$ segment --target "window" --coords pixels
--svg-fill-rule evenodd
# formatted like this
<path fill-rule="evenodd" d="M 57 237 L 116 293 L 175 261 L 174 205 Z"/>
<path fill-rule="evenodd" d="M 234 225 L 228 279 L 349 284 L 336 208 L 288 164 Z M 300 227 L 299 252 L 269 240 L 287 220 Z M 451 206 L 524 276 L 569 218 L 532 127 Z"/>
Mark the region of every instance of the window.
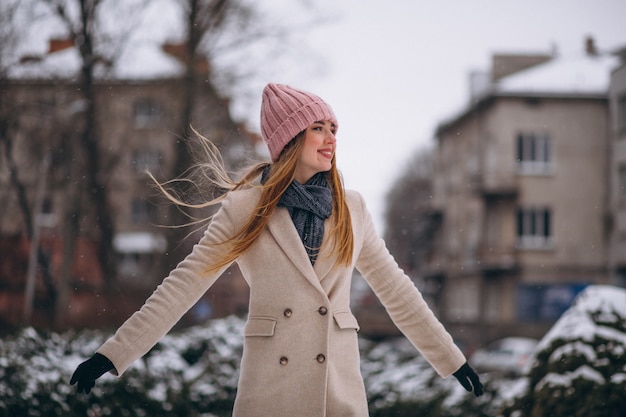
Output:
<path fill-rule="evenodd" d="M 54 100 L 46 99 L 41 99 L 36 102 L 38 119 L 41 121 L 49 122 L 55 119 L 55 110 L 57 107 L 55 104 Z"/>
<path fill-rule="evenodd" d="M 45 227 L 54 227 L 57 221 L 57 217 L 54 211 L 53 201 L 50 197 L 46 197 L 42 202 L 41 211 L 37 215 L 36 219 L 39 225 Z"/>
<path fill-rule="evenodd" d="M 452 322 L 473 322 L 480 318 L 480 287 L 475 280 L 467 279 L 463 279 L 451 285 L 447 293 L 448 300 L 446 315 L 447 319 Z"/>
<path fill-rule="evenodd" d="M 146 128 L 158 126 L 160 122 L 162 112 L 160 104 L 156 101 L 152 99 L 141 99 L 134 102 L 134 123 L 136 128 Z"/>
<path fill-rule="evenodd" d="M 553 322 L 559 318 L 571 305 L 578 294 L 583 291 L 587 284 L 583 283 L 567 283 L 555 284 L 546 283 L 542 284 L 520 284 L 517 288 L 517 320 L 524 322 Z"/>
<path fill-rule="evenodd" d="M 132 202 L 132 220 L 133 224 L 145 224 L 150 222 L 154 218 L 155 212 L 155 206 L 151 204 L 145 200 L 141 199 L 134 199 Z"/>
<path fill-rule="evenodd" d="M 484 282 L 483 298 L 484 318 L 487 323 L 496 323 L 500 321 L 502 316 L 502 295 L 504 292 L 502 280 L 498 279 L 486 279 Z"/>
<path fill-rule="evenodd" d="M 552 220 L 551 211 L 547 208 L 520 208 L 517 213 L 517 232 L 518 246 L 521 248 L 546 248 L 552 246 Z"/>
<path fill-rule="evenodd" d="M 161 159 L 162 159 L 161 154 L 158 150 L 149 149 L 134 150 L 132 163 L 134 167 L 135 173 L 143 173 L 145 170 L 154 171 L 158 169 Z"/>
<path fill-rule="evenodd" d="M 617 120 L 618 124 L 617 129 L 621 132 L 626 131 L 626 93 L 622 93 L 618 98 L 617 107 L 618 114 L 617 115 Z"/>
<path fill-rule="evenodd" d="M 551 139 L 547 133 L 519 133 L 517 137 L 517 155 L 518 173 L 523 174 L 547 174 L 552 172 Z"/>
<path fill-rule="evenodd" d="M 626 164 L 621 164 L 618 169 L 618 197 L 620 202 L 626 202 Z"/>

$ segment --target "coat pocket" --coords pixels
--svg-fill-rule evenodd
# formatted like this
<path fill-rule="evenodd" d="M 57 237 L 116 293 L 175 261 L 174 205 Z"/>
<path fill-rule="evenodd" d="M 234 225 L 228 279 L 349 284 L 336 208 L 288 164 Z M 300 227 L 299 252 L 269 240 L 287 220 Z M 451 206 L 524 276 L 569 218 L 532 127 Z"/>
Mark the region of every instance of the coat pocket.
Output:
<path fill-rule="evenodd" d="M 349 311 L 338 311 L 333 313 L 334 319 L 340 329 L 353 329 L 358 331 L 360 327 L 359 328 L 358 322 L 355 316 Z"/>
<path fill-rule="evenodd" d="M 277 320 L 271 317 L 250 317 L 247 322 L 244 329 L 244 336 L 273 336 Z"/>

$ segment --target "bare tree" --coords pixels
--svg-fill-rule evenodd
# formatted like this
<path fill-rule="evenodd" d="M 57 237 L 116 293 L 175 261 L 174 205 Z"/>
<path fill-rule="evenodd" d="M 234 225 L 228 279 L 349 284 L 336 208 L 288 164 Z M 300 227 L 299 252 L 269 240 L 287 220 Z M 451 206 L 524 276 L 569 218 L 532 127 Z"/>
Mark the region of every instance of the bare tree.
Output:
<path fill-rule="evenodd" d="M 21 7 L 28 6 L 21 2 L 13 0 L 0 3 L 0 153 L 2 157 L 0 167 L 8 173 L 10 188 L 2 191 L 7 194 L 0 198 L 6 202 L 13 201 L 8 194 L 10 190 L 14 193 L 20 215 L 24 226 L 25 234 L 31 246 L 31 259 L 28 270 L 28 279 L 25 285 L 24 308 L 24 319 L 28 322 L 31 317 L 36 275 L 37 269 L 41 272 L 44 285 L 50 301 L 49 306 L 53 306 L 57 295 L 50 264 L 50 260 L 41 249 L 38 243 L 39 236 L 38 211 L 40 204 L 36 204 L 36 200 L 41 201 L 45 190 L 48 165 L 42 164 L 39 186 L 40 190 L 31 201 L 28 194 L 29 184 L 21 177 L 19 157 L 15 154 L 15 146 L 21 126 L 19 120 L 22 109 L 9 87 L 9 73 L 12 67 L 18 63 L 18 58 L 15 54 L 20 38 L 25 35 L 23 27 L 19 24 L 18 19 Z M 23 17 L 32 17 L 27 13 Z"/>
<path fill-rule="evenodd" d="M 246 63 L 239 66 L 238 71 L 231 68 L 221 72 L 216 62 L 224 55 L 238 48 L 247 48 L 258 43 L 273 43 L 285 38 L 285 28 L 263 20 L 257 12 L 252 3 L 240 0 L 185 0 L 179 3 L 183 11 L 184 36 L 182 42 L 176 45 L 169 45 L 171 53 L 177 56 L 184 65 L 184 73 L 182 79 L 182 105 L 180 115 L 179 139 L 176 143 L 175 159 L 173 177 L 179 176 L 194 164 L 192 146 L 188 140 L 192 134 L 191 127 L 200 127 L 201 133 L 206 133 L 202 127 L 209 131 L 209 136 L 222 152 L 227 168 L 233 170 L 254 156 L 252 147 L 242 125 L 234 121 L 228 109 L 228 99 L 221 97 L 220 92 L 224 90 L 224 84 L 237 82 L 250 73 L 253 63 Z M 168 236 L 169 253 L 167 267 L 171 268 L 183 258 L 188 251 L 190 243 L 185 244 L 183 240 L 187 233 L 186 229 L 174 228 Z M 173 207 L 169 218 L 173 225 L 183 225 L 190 220 L 179 208 Z M 209 102 L 199 103 L 198 99 L 200 90 L 204 90 L 201 97 Z"/>
<path fill-rule="evenodd" d="M 21 213 L 24 217 L 24 222 L 26 226 L 28 236 L 32 236 L 30 213 L 29 203 L 26 197 L 25 187 L 19 178 L 17 167 L 13 158 L 13 144 L 12 137 L 16 127 L 15 108 L 10 105 L 11 100 L 7 88 L 9 67 L 15 62 L 12 53 L 16 46 L 19 35 L 18 29 L 14 23 L 18 8 L 19 2 L 15 0 L 0 3 L 0 142 L 2 146 L 5 167 L 8 168 L 11 184 L 17 194 Z"/>
<path fill-rule="evenodd" d="M 63 36 L 72 42 L 79 54 L 80 68 L 76 74 L 55 79 L 42 73 L 40 82 L 56 83 L 64 93 L 52 99 L 45 111 L 51 121 L 45 126 L 35 120 L 19 126 L 21 118 L 32 109 L 18 108 L 15 100 L 9 100 L 4 87 L 6 65 L 0 65 L 0 146 L 2 170 L 10 176 L 12 199 L 19 205 L 26 235 L 31 239 L 34 234 L 35 214 L 33 174 L 28 175 L 16 156 L 25 152 L 15 152 L 16 144 L 27 147 L 30 166 L 39 166 L 46 156 L 51 156 L 51 166 L 47 184 L 61 207 L 62 252 L 61 265 L 53 277 L 42 251 L 37 258 L 50 303 L 58 326 L 62 325 L 78 237 L 85 226 L 95 219 L 96 225 L 93 234 L 99 241 L 99 261 L 107 289 L 116 289 L 116 258 L 112 244 L 115 231 L 110 199 L 110 171 L 119 157 L 105 143 L 99 124 L 103 110 L 99 101 L 98 84 L 113 75 L 117 60 L 127 45 L 126 41 L 141 15 L 141 7 L 150 0 L 4 0 L 0 5 L 0 60 L 3 52 L 16 50 L 3 32 L 9 27 L 21 29 L 25 25 L 3 25 L 14 22 L 9 12 L 19 7 L 27 8 L 32 5 L 39 18 L 56 21 L 57 36 Z M 173 130 L 176 137 L 176 157 L 169 178 L 178 176 L 194 163 L 189 138 L 191 125 L 208 135 L 222 151 L 228 168 L 234 169 L 255 155 L 243 125 L 230 116 L 227 83 L 236 83 L 246 76 L 254 75 L 261 67 L 252 61 L 240 62 L 238 72 L 216 63 L 225 56 L 263 41 L 274 42 L 276 51 L 289 28 L 278 25 L 273 21 L 264 21 L 255 10 L 256 2 L 240 0 L 170 0 L 184 10 L 184 29 L 178 43 L 166 45 L 166 52 L 172 53 L 184 64 L 180 82 L 180 96 L 172 100 L 182 104 L 176 118 L 178 125 Z M 170 219 L 174 225 L 189 221 L 177 211 Z M 169 249 L 178 247 L 185 230 L 173 239 Z M 188 252 L 187 248 L 181 248 L 177 257 Z"/>
<path fill-rule="evenodd" d="M 109 291 L 115 286 L 116 274 L 116 262 L 113 241 L 115 230 L 109 198 L 106 169 L 107 164 L 114 156 L 107 154 L 106 147 L 102 147 L 98 124 L 98 104 L 95 85 L 98 78 L 104 76 L 112 67 L 122 48 L 122 43 L 133 26 L 134 21 L 128 17 L 134 15 L 144 2 L 123 2 L 112 0 L 42 0 L 63 24 L 69 38 L 73 40 L 79 52 L 81 64 L 78 76 L 78 85 L 84 104 L 82 130 L 80 134 L 80 143 L 85 161 L 81 168 L 85 170 L 88 194 L 91 198 L 99 231 L 99 260 L 105 282 Z M 106 6 L 110 14 L 116 7 L 126 12 L 127 19 L 119 21 L 116 37 L 110 32 L 100 19 Z M 80 158 L 70 158 L 69 163 Z"/>
<path fill-rule="evenodd" d="M 426 256 L 432 248 L 434 233 L 438 225 L 438 218 L 431 205 L 432 193 L 432 156 L 430 150 L 419 150 L 412 157 L 400 177 L 388 193 L 387 198 L 385 239 L 391 251 L 402 268 L 411 276 L 418 274 Z"/>
<path fill-rule="evenodd" d="M 121 45 L 136 20 L 133 13 L 146 1 L 120 2 L 113 0 L 8 0 L 0 3 L 0 148 L 3 166 L 23 220 L 25 234 L 34 250 L 27 278 L 24 309 L 25 320 L 30 320 L 35 294 L 36 266 L 42 277 L 47 296 L 36 299 L 40 308 L 45 307 L 47 317 L 59 327 L 63 327 L 69 296 L 70 277 L 75 260 L 76 242 L 80 233 L 80 223 L 87 213 L 94 210 L 99 233 L 99 259 L 107 289 L 114 289 L 116 261 L 112 244 L 114 228 L 109 201 L 106 170 L 117 157 L 108 153 L 106 147 L 101 146 L 98 125 L 98 103 L 95 89 L 97 81 L 105 77 L 122 50 Z M 67 87 L 74 84 L 73 77 L 55 80 L 53 75 L 39 74 L 49 84 L 58 83 L 57 91 L 70 91 L 63 94 L 38 94 L 34 100 L 21 101 L 14 98 L 18 91 L 28 90 L 27 83 L 20 84 L 20 74 L 10 72 L 25 60 L 36 61 L 37 57 L 22 57 L 17 55 L 21 38 L 26 37 L 29 26 L 24 26 L 22 21 L 26 16 L 29 24 L 54 21 L 65 31 L 64 35 L 76 45 L 81 59 L 80 69 L 76 76 L 77 88 Z M 56 194 L 62 208 L 61 223 L 63 248 L 59 276 L 53 277 L 49 258 L 37 243 L 39 214 L 35 196 Z M 101 20 L 102 8 L 105 3 L 112 10 L 123 14 L 124 18 L 116 28 L 107 27 Z M 36 185 L 32 180 L 32 167 L 44 167 L 43 161 L 51 161 L 51 177 L 42 172 L 40 177 L 41 192 L 35 192 Z"/>

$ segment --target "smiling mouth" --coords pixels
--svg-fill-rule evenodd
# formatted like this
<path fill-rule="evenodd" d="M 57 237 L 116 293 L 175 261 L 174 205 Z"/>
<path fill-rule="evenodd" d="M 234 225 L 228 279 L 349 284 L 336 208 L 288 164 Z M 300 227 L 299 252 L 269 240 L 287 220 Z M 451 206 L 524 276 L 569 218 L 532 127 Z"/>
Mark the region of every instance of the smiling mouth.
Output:
<path fill-rule="evenodd" d="M 333 152 L 331 151 L 319 151 L 320 154 L 328 159 L 332 159 L 333 155 Z"/>

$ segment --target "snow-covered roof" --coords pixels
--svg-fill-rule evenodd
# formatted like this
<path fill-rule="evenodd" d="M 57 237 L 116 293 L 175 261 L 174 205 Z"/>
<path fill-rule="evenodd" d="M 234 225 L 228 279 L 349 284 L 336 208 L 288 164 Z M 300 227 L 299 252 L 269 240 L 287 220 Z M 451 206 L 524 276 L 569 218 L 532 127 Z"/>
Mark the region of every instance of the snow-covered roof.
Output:
<path fill-rule="evenodd" d="M 9 68 L 9 76 L 12 78 L 70 78 L 76 76 L 80 67 L 80 57 L 76 47 L 72 47 L 51 54 L 31 55 L 32 59 L 27 60 L 17 65 L 14 65 Z"/>
<path fill-rule="evenodd" d="M 162 45 L 156 42 L 145 42 L 139 43 L 135 42 L 127 46 L 121 56 L 115 63 L 114 67 L 109 69 L 106 75 L 111 78 L 118 79 L 153 79 L 180 76 L 183 72 L 183 64 L 172 56 L 163 51 Z M 20 63 L 9 68 L 9 77 L 14 78 L 71 78 L 77 75 L 82 61 L 75 45 L 66 49 L 50 53 L 45 53 L 37 55 L 31 55 L 32 59 Z"/>
<path fill-rule="evenodd" d="M 180 76 L 184 71 L 184 66 L 180 61 L 163 49 L 163 44 L 180 42 L 183 38 L 181 32 L 183 26 L 180 20 L 180 6 L 174 0 L 154 0 L 142 10 L 141 19 L 137 19 L 131 12 L 138 1 L 127 1 L 120 10 L 103 8 L 98 20 L 100 35 L 94 41 L 94 53 L 108 60 L 114 61 L 113 66 L 98 65 L 96 76 L 115 79 L 134 80 L 156 79 Z M 39 78 L 54 79 L 71 79 L 80 73 L 81 59 L 77 46 L 70 46 L 55 50 L 50 46 L 54 41 L 72 42 L 66 25 L 46 8 L 46 18 L 33 19 L 27 7 L 16 17 L 29 23 L 24 25 L 15 49 L 7 61 L 14 63 L 8 67 L 8 76 L 15 79 L 35 79 Z"/>
<path fill-rule="evenodd" d="M 494 94 L 518 94 L 522 95 L 537 94 L 566 94 L 601 95 L 607 93 L 610 80 L 611 70 L 618 65 L 617 57 L 610 55 L 590 55 L 583 52 L 575 55 L 563 56 L 558 56 L 544 63 L 513 74 L 503 78 L 494 85 Z"/>
<path fill-rule="evenodd" d="M 465 117 L 480 101 L 493 97 L 503 96 L 536 97 L 590 97 L 594 98 L 606 96 L 608 92 L 611 74 L 612 70 L 619 66 L 619 57 L 615 54 L 590 54 L 583 52 L 558 55 L 548 61 L 511 74 L 502 78 L 496 82 L 491 82 L 489 73 L 475 73 L 471 102 L 465 106 L 439 125 L 436 134 Z"/>
<path fill-rule="evenodd" d="M 180 61 L 163 51 L 160 45 L 153 43 L 145 43 L 147 44 L 137 45 L 122 56 L 115 71 L 116 78 L 125 79 L 146 79 L 161 78 L 175 76 L 179 76 L 183 74 L 184 68 Z"/>

